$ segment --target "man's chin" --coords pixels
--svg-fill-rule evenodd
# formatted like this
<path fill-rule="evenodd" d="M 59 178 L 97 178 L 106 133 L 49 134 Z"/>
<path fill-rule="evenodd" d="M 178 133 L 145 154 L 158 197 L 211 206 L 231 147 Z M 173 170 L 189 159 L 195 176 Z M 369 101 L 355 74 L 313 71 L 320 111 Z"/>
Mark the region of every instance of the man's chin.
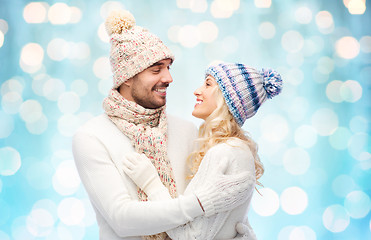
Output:
<path fill-rule="evenodd" d="M 158 107 L 157 108 L 163 107 L 166 103 L 166 96 L 162 96 L 164 97 L 160 97 L 158 101 L 157 100 L 156 104 Z"/>
<path fill-rule="evenodd" d="M 144 107 L 150 109 L 155 109 L 163 107 L 165 104 L 166 106 L 166 98 L 165 101 L 156 103 L 154 104 L 152 104 L 147 107 Z"/>

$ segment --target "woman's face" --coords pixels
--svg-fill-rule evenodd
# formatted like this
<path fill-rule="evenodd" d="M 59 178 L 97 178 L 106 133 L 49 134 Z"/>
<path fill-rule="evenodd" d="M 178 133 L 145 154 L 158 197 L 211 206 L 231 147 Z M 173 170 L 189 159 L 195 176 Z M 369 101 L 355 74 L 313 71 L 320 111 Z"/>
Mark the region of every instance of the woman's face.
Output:
<path fill-rule="evenodd" d="M 217 108 L 217 103 L 215 95 L 216 88 L 218 88 L 218 84 L 217 83 L 213 77 L 209 75 L 210 76 L 207 76 L 202 86 L 195 90 L 194 95 L 197 97 L 196 102 L 194 109 L 192 113 L 193 116 L 204 120 Z"/>

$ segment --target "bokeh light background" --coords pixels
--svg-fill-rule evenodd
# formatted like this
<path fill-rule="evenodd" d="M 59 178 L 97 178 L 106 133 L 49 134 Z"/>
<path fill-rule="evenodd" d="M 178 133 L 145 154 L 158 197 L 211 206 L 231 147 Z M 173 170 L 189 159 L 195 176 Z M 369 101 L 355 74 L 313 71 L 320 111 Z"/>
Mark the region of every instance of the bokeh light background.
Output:
<path fill-rule="evenodd" d="M 371 156 L 370 152 L 371 86 L 371 20 L 368 0 L 297 1 L 293 0 L 226 0 L 86 1 L 79 0 L 35 2 L 22 0 L 0 1 L 0 240 L 49 239 L 98 239 L 98 230 L 93 211 L 75 168 L 71 151 L 71 138 L 78 127 L 90 118 L 103 112 L 101 104 L 111 85 L 111 75 L 108 56 L 110 47 L 103 23 L 110 10 L 121 8 L 131 11 L 139 24 L 157 34 L 177 55 L 171 70 L 175 80 L 168 92 L 168 112 L 201 124 L 190 115 L 196 100 L 192 93 L 201 84 L 206 66 L 213 60 L 240 62 L 257 67 L 272 67 L 281 73 L 285 82 L 283 94 L 263 104 L 258 114 L 246 122 L 244 127 L 259 144 L 259 153 L 267 171 L 261 180 L 264 185 L 254 197 L 249 214 L 250 221 L 259 239 L 298 240 L 333 239 L 371 239 Z"/>

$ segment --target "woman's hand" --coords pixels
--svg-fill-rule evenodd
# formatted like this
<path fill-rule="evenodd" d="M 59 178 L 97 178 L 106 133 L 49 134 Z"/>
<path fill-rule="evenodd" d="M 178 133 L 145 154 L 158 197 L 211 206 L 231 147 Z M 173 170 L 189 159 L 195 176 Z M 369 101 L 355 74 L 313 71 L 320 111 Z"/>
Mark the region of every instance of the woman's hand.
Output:
<path fill-rule="evenodd" d="M 248 221 L 244 222 L 240 222 L 236 224 L 237 236 L 232 239 L 228 239 L 231 240 L 255 240 L 257 239 L 255 234 L 252 229 Z"/>

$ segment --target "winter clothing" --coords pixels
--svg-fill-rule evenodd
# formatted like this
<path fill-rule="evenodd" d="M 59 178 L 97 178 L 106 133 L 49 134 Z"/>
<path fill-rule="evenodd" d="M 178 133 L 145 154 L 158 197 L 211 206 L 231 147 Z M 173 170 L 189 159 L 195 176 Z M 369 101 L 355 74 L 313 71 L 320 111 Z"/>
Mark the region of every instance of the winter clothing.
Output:
<path fill-rule="evenodd" d="M 176 197 L 176 186 L 170 162 L 167 155 L 167 121 L 165 109 L 165 106 L 157 109 L 146 109 L 132 101 L 129 101 L 124 98 L 115 90 L 111 90 L 110 94 L 104 101 L 103 106 L 107 114 L 116 125 L 131 141 L 137 153 L 144 153 L 149 158 L 150 158 L 158 173 L 163 184 L 167 187 L 173 198 Z M 147 197 L 143 191 L 140 188 L 138 192 L 140 201 L 146 201 Z"/>
<path fill-rule="evenodd" d="M 136 26 L 134 17 L 127 11 L 120 10 L 122 11 L 113 11 L 106 20 L 105 24 L 107 32 L 111 39 L 111 44 L 110 61 L 113 74 L 113 89 L 117 88 L 127 80 L 146 69 L 155 63 L 164 59 L 170 58 L 170 59 L 174 60 L 174 56 L 171 51 L 167 48 L 159 38 L 145 29 L 139 26 Z"/>
<path fill-rule="evenodd" d="M 241 126 L 244 124 L 245 120 L 255 115 L 262 103 L 267 99 L 277 95 L 281 92 L 282 86 L 282 80 L 280 74 L 271 69 L 263 69 L 259 71 L 253 68 L 243 64 L 233 63 L 223 63 L 213 64 L 208 67 L 206 71 L 206 76 L 210 75 L 215 78 L 224 97 L 226 103 L 236 122 Z"/>
<path fill-rule="evenodd" d="M 100 229 L 100 240 L 117 240 L 121 239 L 134 240 L 140 240 L 140 236 L 160 233 L 190 221 L 203 214 L 195 195 L 180 196 L 176 199 L 172 199 L 162 202 L 139 202 L 137 187 L 122 171 L 122 158 L 127 154 L 135 151 L 130 139 L 122 133 L 105 113 L 90 120 L 78 130 L 73 139 L 73 153 L 78 172 L 95 211 L 98 225 Z M 178 192 L 182 194 L 187 184 L 186 178 L 189 174 L 185 159 L 192 150 L 193 143 L 197 136 L 197 130 L 193 124 L 168 115 L 167 122 L 168 135 L 167 152 L 173 170 Z"/>
<path fill-rule="evenodd" d="M 136 240 L 142 239 L 138 236 L 157 234 L 169 230 L 193 220 L 196 217 L 204 215 L 208 216 L 233 209 L 241 205 L 247 199 L 251 182 L 247 172 L 240 174 L 225 176 L 216 176 L 199 186 L 195 194 L 180 195 L 175 199 L 169 199 L 161 202 L 155 201 L 139 202 L 137 187 L 123 171 L 123 157 L 135 151 L 130 139 L 122 133 L 105 113 L 90 120 L 78 130 L 73 139 L 73 153 L 78 172 L 94 208 L 100 230 L 100 240 L 117 240 L 121 239 Z M 192 148 L 197 135 L 196 128 L 188 122 L 168 115 L 167 121 L 168 129 L 168 137 L 167 152 L 174 174 L 178 193 L 182 194 L 187 184 L 186 179 L 190 174 L 186 165 L 186 159 Z M 198 199 L 204 207 L 205 213 L 201 209 Z"/>
<path fill-rule="evenodd" d="M 244 189 L 245 193 L 244 203 L 236 208 L 232 208 L 214 215 L 197 217 L 191 222 L 168 231 L 168 235 L 174 240 L 191 240 L 232 239 L 237 233 L 235 228 L 236 224 L 244 218 L 249 206 L 255 186 L 255 170 L 254 159 L 249 148 L 245 143 L 238 139 L 231 139 L 226 143 L 218 144 L 210 149 L 205 155 L 197 172 L 185 191 L 185 195 L 200 192 L 205 193 L 204 186 L 208 186 L 211 190 L 206 194 L 210 200 L 216 199 L 215 195 L 225 194 L 229 194 L 228 191 L 232 192 L 237 190 L 238 186 L 231 184 L 231 176 L 235 176 L 242 173 L 248 173 L 243 177 L 247 179 L 248 187 Z M 127 161 L 124 161 L 124 170 L 135 182 L 147 192 L 151 201 L 161 201 L 171 199 L 170 195 L 158 178 L 156 169 L 153 167 L 149 159 L 138 154 L 126 155 Z M 229 186 L 223 191 L 216 190 L 212 188 L 212 183 L 223 178 L 224 185 Z M 247 228 L 245 237 L 250 240 L 255 240 L 256 236 L 246 220 Z M 229 201 L 234 201 L 233 194 L 229 199 L 220 204 L 227 205 Z M 147 181 L 143 181 L 144 177 Z"/>
<path fill-rule="evenodd" d="M 173 198 L 177 196 L 176 187 L 170 162 L 167 155 L 167 120 L 165 110 L 165 106 L 157 109 L 146 109 L 134 102 L 126 100 L 117 90 L 111 90 L 109 96 L 104 101 L 103 106 L 107 114 L 120 130 L 131 140 L 136 152 L 143 153 L 152 160 L 152 164 L 156 167 L 159 176 L 163 184 L 167 187 Z M 162 233 L 155 236 L 146 237 L 146 239 L 157 240 L 163 240 L 167 237 L 166 233 Z M 142 189 L 138 189 L 139 201 L 147 201 L 147 196 Z"/>

